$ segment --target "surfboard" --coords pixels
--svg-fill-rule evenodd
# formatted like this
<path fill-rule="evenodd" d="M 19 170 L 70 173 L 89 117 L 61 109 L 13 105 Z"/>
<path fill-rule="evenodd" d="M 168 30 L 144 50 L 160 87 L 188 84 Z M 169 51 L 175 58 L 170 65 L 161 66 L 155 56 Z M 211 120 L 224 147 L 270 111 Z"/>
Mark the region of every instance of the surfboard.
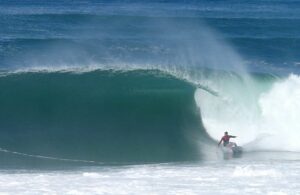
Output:
<path fill-rule="evenodd" d="M 237 147 L 233 147 L 231 148 L 233 153 L 233 157 L 240 157 L 241 156 L 243 152 L 243 148 L 239 146 L 235 146 Z"/>

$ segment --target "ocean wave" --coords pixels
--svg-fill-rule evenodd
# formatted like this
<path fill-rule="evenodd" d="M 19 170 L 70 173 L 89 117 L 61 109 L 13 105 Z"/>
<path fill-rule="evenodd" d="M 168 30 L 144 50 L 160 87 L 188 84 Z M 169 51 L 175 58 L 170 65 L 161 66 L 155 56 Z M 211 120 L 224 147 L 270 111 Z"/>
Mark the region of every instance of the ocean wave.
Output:
<path fill-rule="evenodd" d="M 193 98 L 195 86 L 171 75 L 157 70 L 138 70 L 128 71 L 95 70 L 77 74 L 70 72 L 40 72 L 34 72 L 26 71 L 8 74 L 0 78 L 0 85 L 1 89 L 0 98 L 1 105 L 0 118 L 1 147 L 6 149 L 23 153 L 67 159 L 83 159 L 87 161 L 108 162 L 160 162 L 190 160 L 201 159 L 198 142 L 200 140 L 209 140 L 203 127 Z M 8 154 L 3 157 L 4 163 L 15 158 L 24 160 L 24 156 L 13 157 Z"/>

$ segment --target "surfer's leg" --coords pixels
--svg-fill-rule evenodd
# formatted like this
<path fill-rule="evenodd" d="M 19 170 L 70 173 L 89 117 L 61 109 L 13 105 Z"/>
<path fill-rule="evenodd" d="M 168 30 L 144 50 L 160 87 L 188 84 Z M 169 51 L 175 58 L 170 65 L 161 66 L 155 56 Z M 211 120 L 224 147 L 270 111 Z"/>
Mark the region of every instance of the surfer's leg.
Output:
<path fill-rule="evenodd" d="M 230 142 L 225 146 L 228 148 L 232 148 L 232 142 Z"/>

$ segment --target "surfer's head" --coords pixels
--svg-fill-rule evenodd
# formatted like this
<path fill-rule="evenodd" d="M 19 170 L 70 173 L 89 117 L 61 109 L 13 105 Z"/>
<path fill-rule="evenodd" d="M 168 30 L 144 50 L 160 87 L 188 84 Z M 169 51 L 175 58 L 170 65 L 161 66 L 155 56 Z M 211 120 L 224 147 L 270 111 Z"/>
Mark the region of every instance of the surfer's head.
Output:
<path fill-rule="evenodd" d="M 224 132 L 225 135 L 229 135 L 228 134 L 227 130 L 226 132 Z"/>

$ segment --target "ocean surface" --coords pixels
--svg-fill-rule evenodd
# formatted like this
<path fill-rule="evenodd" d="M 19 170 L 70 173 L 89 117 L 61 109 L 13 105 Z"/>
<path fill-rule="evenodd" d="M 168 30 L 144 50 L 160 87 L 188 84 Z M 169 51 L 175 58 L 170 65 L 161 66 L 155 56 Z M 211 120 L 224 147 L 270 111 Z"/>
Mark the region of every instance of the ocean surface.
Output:
<path fill-rule="evenodd" d="M 262 0 L 242 1 L 238 0 L 160 1 L 124 1 L 83 0 L 79 1 L 11 0 L 0 0 L 0 194 L 268 194 L 273 195 L 300 194 L 300 133 L 300 0 Z M 225 130 L 238 137 L 233 140 L 244 149 L 243 155 L 238 158 L 222 153 L 217 144 Z"/>

